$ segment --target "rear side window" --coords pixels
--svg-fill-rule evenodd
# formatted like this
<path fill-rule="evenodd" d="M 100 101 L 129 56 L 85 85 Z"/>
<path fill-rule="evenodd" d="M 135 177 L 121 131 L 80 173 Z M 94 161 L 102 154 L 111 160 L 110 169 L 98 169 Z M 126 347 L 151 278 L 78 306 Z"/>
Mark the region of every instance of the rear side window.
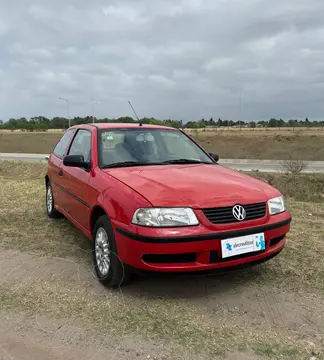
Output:
<path fill-rule="evenodd" d="M 67 130 L 59 141 L 55 147 L 53 152 L 56 156 L 61 158 L 63 157 L 73 135 L 74 131 L 72 130 Z"/>

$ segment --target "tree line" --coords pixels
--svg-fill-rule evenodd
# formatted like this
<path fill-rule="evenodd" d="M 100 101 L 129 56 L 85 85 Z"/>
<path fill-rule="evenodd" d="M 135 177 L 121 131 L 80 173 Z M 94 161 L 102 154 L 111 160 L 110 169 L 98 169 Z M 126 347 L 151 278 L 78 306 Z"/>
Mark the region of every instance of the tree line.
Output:
<path fill-rule="evenodd" d="M 304 120 L 300 120 L 290 119 L 287 121 L 280 119 L 271 118 L 270 120 L 262 120 L 257 122 L 251 121 L 249 122 L 243 121 L 223 120 L 219 118 L 215 120 L 212 118 L 208 120 L 203 119 L 195 121 L 190 121 L 184 124 L 182 120 L 172 120 L 170 119 L 160 120 L 153 118 L 143 118 L 139 121 L 144 124 L 148 124 L 163 125 L 178 128 L 191 128 L 196 129 L 210 127 L 224 128 L 227 127 L 246 127 L 253 128 L 262 127 L 273 128 L 290 127 L 294 128 L 299 127 L 324 127 L 324 121 L 311 121 L 307 118 Z M 0 119 L 0 129 L 9 130 L 40 131 L 46 131 L 50 129 L 67 129 L 69 125 L 69 119 L 62 117 L 55 117 L 51 119 L 43 116 L 39 116 L 28 119 L 24 117 L 15 119 L 14 117 L 5 122 Z M 103 119 L 95 119 L 95 123 L 137 123 L 139 122 L 131 117 L 121 117 L 117 119 L 101 118 Z M 91 123 L 93 122 L 91 115 L 84 117 L 75 117 L 70 120 L 71 126 L 80 124 Z"/>

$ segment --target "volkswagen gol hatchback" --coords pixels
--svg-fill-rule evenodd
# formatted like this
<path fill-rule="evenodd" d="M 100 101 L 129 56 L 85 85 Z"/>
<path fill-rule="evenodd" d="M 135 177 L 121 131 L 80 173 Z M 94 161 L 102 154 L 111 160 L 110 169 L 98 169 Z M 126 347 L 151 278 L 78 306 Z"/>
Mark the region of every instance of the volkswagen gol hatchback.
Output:
<path fill-rule="evenodd" d="M 290 231 L 291 213 L 286 209 L 282 193 L 264 182 L 219 165 L 217 154 L 208 153 L 191 138 L 180 130 L 168 127 L 136 124 L 99 124 L 73 126 L 66 131 L 48 158 L 48 168 L 45 180 L 46 186 L 46 208 L 49 217 L 54 218 L 63 215 L 93 241 L 93 260 L 96 273 L 101 283 L 113 287 L 118 286 L 126 281 L 134 268 L 151 271 L 166 272 L 199 271 L 217 269 L 223 270 L 257 263 L 270 259 L 279 253 L 285 245 L 286 235 Z"/>

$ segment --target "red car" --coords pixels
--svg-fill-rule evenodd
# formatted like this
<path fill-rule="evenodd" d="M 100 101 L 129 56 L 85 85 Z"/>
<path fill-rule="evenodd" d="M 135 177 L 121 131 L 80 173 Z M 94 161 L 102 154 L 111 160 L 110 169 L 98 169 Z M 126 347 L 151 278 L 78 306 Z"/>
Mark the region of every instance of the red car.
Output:
<path fill-rule="evenodd" d="M 264 182 L 219 165 L 217 154 L 207 152 L 183 131 L 169 127 L 137 124 L 94 124 L 74 126 L 68 129 L 56 145 L 48 160 L 48 170 L 46 176 L 46 207 L 49 218 L 65 216 L 89 238 L 93 240 L 93 258 L 96 274 L 103 284 L 113 287 L 121 285 L 129 278 L 134 269 L 162 272 L 182 272 L 232 268 L 259 263 L 277 255 L 285 245 L 286 235 L 290 231 L 291 213 L 286 209 L 282 193 Z"/>

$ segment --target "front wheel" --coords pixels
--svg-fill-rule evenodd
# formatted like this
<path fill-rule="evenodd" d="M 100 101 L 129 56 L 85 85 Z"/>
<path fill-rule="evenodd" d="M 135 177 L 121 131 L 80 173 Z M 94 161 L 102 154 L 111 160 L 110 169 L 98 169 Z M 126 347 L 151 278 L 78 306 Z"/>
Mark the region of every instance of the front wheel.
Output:
<path fill-rule="evenodd" d="M 102 215 L 96 222 L 93 233 L 93 261 L 96 274 L 99 280 L 103 285 L 114 288 L 123 285 L 130 280 L 130 271 L 127 265 L 125 264 L 119 259 L 114 235 L 109 218 L 106 215 Z"/>
<path fill-rule="evenodd" d="M 46 185 L 46 207 L 47 215 L 51 218 L 58 218 L 62 217 L 62 214 L 57 211 L 54 206 L 54 200 L 51 183 L 49 181 Z"/>

